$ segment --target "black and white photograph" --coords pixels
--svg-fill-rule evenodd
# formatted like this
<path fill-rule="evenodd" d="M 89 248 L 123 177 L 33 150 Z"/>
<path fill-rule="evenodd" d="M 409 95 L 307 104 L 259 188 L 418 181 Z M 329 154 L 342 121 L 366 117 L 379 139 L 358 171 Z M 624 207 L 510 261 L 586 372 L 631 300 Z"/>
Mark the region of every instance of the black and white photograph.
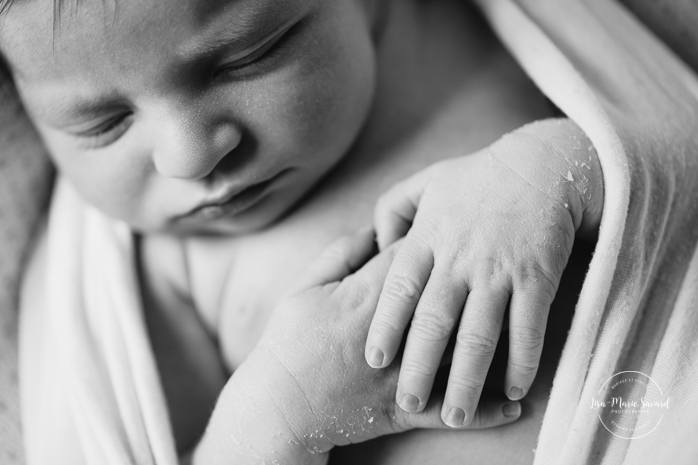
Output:
<path fill-rule="evenodd" d="M 0 0 L 0 465 L 698 465 L 698 0 Z"/>

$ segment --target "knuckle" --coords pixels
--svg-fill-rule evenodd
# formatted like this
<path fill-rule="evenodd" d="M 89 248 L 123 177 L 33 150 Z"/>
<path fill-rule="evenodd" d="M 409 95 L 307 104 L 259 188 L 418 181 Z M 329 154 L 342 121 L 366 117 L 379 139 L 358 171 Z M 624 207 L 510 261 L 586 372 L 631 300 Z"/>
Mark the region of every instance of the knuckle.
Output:
<path fill-rule="evenodd" d="M 402 382 L 399 384 L 404 384 L 406 380 L 417 378 L 432 377 L 435 375 L 439 365 L 431 365 L 417 359 L 409 358 L 402 361 Z"/>
<path fill-rule="evenodd" d="M 483 336 L 477 334 L 460 331 L 456 338 L 456 350 L 466 355 L 470 355 L 484 357 L 488 357 L 493 356 L 496 348 L 496 342 L 494 339 Z"/>
<path fill-rule="evenodd" d="M 510 276 L 510 272 L 513 268 L 511 261 L 504 257 L 497 256 L 495 257 L 488 257 L 479 261 L 474 274 L 474 280 L 476 284 L 485 285 L 498 289 L 505 292 L 513 292 Z"/>
<path fill-rule="evenodd" d="M 514 360 L 510 360 L 509 365 L 510 369 L 516 374 L 523 377 L 530 377 L 535 375 L 538 369 L 537 364 L 533 363 L 523 362 L 519 362 Z"/>
<path fill-rule="evenodd" d="M 378 318 L 373 321 L 371 328 L 371 332 L 372 330 L 379 339 L 387 339 L 392 338 L 398 335 L 402 334 L 403 330 L 396 324 L 390 319 Z"/>
<path fill-rule="evenodd" d="M 386 281 L 383 291 L 383 295 L 391 301 L 395 303 L 416 306 L 417 303 L 421 295 L 421 289 L 417 282 L 412 278 L 403 274 L 397 274 L 399 275 L 394 275 Z"/>
<path fill-rule="evenodd" d="M 556 295 L 559 280 L 557 274 L 550 271 L 537 262 L 532 262 L 526 266 L 522 273 L 528 282 L 529 281 L 534 282 L 537 290 L 544 293 L 548 301 L 552 301 Z"/>
<path fill-rule="evenodd" d="M 511 347 L 516 350 L 528 352 L 535 352 L 541 350 L 544 341 L 544 337 L 541 331 L 535 328 L 519 326 L 510 326 L 509 331 L 509 339 Z"/>
<path fill-rule="evenodd" d="M 537 371 L 544 340 L 541 332 L 534 328 L 518 327 L 514 327 L 510 329 L 510 347 L 511 355 L 508 363 L 511 370 L 517 374 L 525 377 L 534 376 Z"/>
<path fill-rule="evenodd" d="M 479 395 L 484 386 L 484 379 L 479 379 L 457 374 L 450 374 L 448 382 L 448 389 L 455 393 L 458 398 Z"/>
<path fill-rule="evenodd" d="M 411 323 L 410 333 L 424 340 L 436 342 L 447 340 L 449 338 L 456 320 L 431 312 L 416 312 Z"/>

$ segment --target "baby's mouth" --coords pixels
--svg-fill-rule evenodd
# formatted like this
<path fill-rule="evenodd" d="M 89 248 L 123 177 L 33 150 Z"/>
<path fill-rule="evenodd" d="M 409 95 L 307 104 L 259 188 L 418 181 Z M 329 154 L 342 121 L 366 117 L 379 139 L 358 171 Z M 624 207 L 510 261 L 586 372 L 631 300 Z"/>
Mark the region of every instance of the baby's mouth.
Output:
<path fill-rule="evenodd" d="M 208 222 L 217 220 L 225 217 L 228 218 L 233 217 L 249 209 L 259 202 L 265 195 L 272 184 L 286 174 L 290 170 L 286 169 L 276 174 L 270 178 L 261 182 L 247 186 L 241 190 L 231 189 L 227 192 L 225 192 L 216 199 L 209 201 L 198 206 L 186 213 L 177 217 L 175 221 L 188 222 Z"/>

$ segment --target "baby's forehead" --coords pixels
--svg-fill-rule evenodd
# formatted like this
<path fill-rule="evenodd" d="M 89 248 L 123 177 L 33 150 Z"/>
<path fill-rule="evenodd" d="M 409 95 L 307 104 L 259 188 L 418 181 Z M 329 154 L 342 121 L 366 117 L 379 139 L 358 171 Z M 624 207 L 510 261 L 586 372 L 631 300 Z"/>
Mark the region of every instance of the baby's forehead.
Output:
<path fill-rule="evenodd" d="M 293 3 L 309 3 L 295 0 L 64 0 L 13 0 L 0 19 L 0 47 L 16 74 L 31 73 L 43 73 L 60 65 L 69 69 L 89 67 L 97 56 L 110 54 L 127 56 L 129 52 L 143 51 L 145 43 L 154 51 L 160 46 L 164 52 L 170 50 L 180 37 L 195 35 L 199 31 L 215 27 L 217 22 L 222 23 L 228 29 L 242 29 L 252 27 L 267 18 L 277 15 Z M 117 66 L 128 66 L 127 61 Z"/>

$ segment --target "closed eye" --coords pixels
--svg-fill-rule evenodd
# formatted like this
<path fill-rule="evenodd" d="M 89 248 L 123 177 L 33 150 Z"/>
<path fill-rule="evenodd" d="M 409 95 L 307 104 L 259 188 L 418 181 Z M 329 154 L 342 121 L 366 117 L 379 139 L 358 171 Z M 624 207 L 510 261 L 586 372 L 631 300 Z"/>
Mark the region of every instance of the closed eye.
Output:
<path fill-rule="evenodd" d="M 87 148 L 99 148 L 111 144 L 123 134 L 131 122 L 133 113 L 131 112 L 124 112 L 108 119 L 84 131 L 82 131 L 72 134 Z"/>
<path fill-rule="evenodd" d="M 233 75 L 239 71 L 245 78 L 249 77 L 250 73 L 255 74 L 266 72 L 271 68 L 269 62 L 281 55 L 289 41 L 296 33 L 297 33 L 299 23 L 282 30 L 263 43 L 262 45 L 240 59 L 237 59 L 222 67 L 216 72 L 215 77 Z"/>

